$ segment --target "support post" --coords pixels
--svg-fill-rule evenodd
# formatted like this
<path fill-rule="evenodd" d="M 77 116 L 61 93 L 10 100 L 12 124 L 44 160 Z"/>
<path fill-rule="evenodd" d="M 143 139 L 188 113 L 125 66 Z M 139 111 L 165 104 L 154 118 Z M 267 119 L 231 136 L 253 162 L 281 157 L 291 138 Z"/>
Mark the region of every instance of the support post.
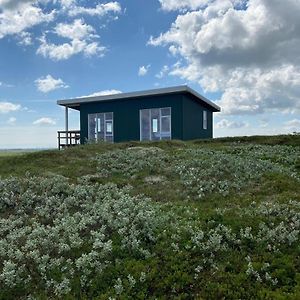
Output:
<path fill-rule="evenodd" d="M 68 114 L 68 107 L 65 107 L 65 123 L 66 139 L 66 147 L 68 147 L 69 143 L 69 129 Z"/>

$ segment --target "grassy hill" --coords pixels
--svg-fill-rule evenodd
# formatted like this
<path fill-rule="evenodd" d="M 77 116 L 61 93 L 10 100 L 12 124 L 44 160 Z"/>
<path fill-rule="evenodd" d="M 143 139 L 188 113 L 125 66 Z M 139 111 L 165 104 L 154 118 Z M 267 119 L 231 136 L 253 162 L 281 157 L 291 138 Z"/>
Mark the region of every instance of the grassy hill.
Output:
<path fill-rule="evenodd" d="M 0 155 L 0 299 L 45 299 L 49 298 L 78 299 L 300 299 L 300 135 L 288 135 L 271 137 L 246 137 L 187 142 L 175 141 L 148 143 L 98 144 L 82 146 L 62 151 L 42 151 L 14 156 Z"/>

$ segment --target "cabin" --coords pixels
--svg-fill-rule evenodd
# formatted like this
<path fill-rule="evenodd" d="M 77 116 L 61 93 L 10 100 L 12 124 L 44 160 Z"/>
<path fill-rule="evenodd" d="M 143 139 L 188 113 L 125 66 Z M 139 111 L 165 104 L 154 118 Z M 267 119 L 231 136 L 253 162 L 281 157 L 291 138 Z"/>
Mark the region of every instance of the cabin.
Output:
<path fill-rule="evenodd" d="M 187 86 L 172 87 L 142 91 L 101 96 L 70 99 L 57 101 L 58 105 L 65 107 L 65 131 L 58 131 L 58 139 L 59 149 L 65 147 L 85 143 L 89 141 L 94 142 L 98 142 L 103 141 L 108 142 L 143 141 L 154 141 L 175 139 L 182 140 L 207 139 L 213 137 L 213 112 L 220 112 L 220 107 L 215 104 Z M 68 109 L 73 109 L 80 112 L 80 130 L 69 130 L 68 117 Z"/>

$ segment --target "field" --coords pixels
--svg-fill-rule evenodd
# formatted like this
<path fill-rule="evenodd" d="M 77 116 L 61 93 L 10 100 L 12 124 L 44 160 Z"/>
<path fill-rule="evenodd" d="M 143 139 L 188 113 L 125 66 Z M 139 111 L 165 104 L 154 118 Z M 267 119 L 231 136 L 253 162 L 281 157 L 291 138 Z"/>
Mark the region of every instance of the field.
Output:
<path fill-rule="evenodd" d="M 228 138 L 193 142 L 170 141 L 149 143 L 93 144 L 60 151 L 52 150 L 16 155 L 0 155 L 0 299 L 224 299 L 300 299 L 300 135 L 286 135 L 285 136 Z"/>

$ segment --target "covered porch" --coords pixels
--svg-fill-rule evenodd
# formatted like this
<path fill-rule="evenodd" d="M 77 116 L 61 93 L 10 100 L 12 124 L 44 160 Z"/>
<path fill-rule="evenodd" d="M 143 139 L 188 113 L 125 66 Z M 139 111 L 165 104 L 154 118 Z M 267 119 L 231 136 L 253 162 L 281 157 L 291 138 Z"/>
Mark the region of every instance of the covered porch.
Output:
<path fill-rule="evenodd" d="M 65 130 L 58 131 L 57 134 L 58 144 L 58 148 L 59 150 L 64 149 L 69 147 L 73 147 L 77 145 L 80 145 L 80 130 L 77 130 L 69 129 L 69 107 L 67 106 L 65 106 Z"/>

